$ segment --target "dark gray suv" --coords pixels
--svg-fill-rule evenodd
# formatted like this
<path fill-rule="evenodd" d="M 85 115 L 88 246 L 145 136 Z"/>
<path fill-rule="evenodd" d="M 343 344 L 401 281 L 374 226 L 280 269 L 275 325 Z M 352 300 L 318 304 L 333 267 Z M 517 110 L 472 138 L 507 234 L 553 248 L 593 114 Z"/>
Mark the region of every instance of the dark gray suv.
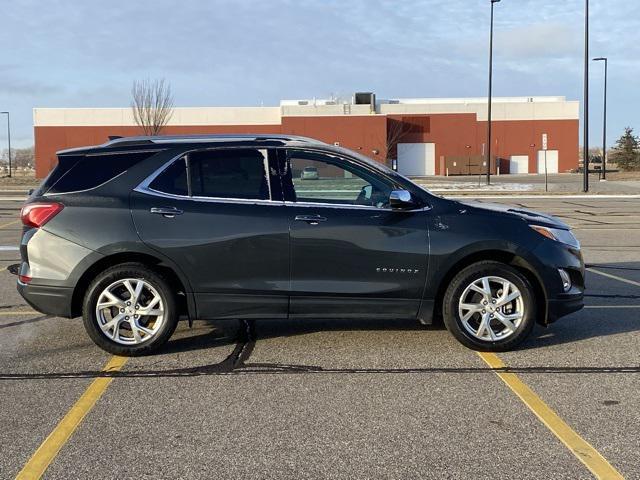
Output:
<path fill-rule="evenodd" d="M 354 152 L 301 137 L 240 135 L 236 136 L 149 137 L 117 138 L 99 146 L 60 151 L 58 165 L 22 208 L 23 231 L 18 289 L 28 303 L 41 312 L 64 317 L 82 316 L 89 336 L 102 348 L 115 354 L 136 355 L 153 351 L 168 341 L 179 319 L 289 319 L 322 318 L 416 319 L 426 325 L 441 317 L 452 334 L 469 348 L 498 351 L 513 348 L 529 334 L 535 322 L 545 325 L 583 306 L 584 266 L 578 242 L 564 223 L 547 215 L 516 208 L 457 202 L 436 197 L 397 173 Z M 313 170 L 314 182 L 304 179 Z"/>

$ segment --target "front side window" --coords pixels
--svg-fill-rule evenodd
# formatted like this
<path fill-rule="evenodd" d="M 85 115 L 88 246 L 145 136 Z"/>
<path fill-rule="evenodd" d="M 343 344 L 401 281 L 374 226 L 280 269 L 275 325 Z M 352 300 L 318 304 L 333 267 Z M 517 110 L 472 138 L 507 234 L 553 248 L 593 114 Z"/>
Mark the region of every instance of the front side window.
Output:
<path fill-rule="evenodd" d="M 288 157 L 288 171 L 286 175 L 290 175 L 293 186 L 293 195 L 296 202 L 368 206 L 380 208 L 386 208 L 389 204 L 389 196 L 394 187 L 386 180 L 363 168 L 350 164 L 341 158 L 312 152 L 296 151 L 290 151 Z"/>
<path fill-rule="evenodd" d="M 270 181 L 266 174 L 267 168 L 267 151 L 255 149 L 222 149 L 220 150 L 205 150 L 188 153 L 183 157 L 175 161 L 151 182 L 150 189 L 169 194 L 185 196 L 223 198 L 228 199 L 243 199 L 266 200 L 270 199 Z"/>

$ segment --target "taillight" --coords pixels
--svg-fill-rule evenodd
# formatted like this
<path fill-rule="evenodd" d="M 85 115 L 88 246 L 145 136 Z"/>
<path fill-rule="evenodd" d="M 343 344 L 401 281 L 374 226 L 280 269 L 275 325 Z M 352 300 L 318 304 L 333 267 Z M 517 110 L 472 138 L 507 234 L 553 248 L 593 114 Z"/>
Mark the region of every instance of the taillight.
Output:
<path fill-rule="evenodd" d="M 27 284 L 31 282 L 32 278 L 32 277 L 25 275 L 19 275 L 19 281 L 24 284 Z"/>
<path fill-rule="evenodd" d="M 55 202 L 53 203 L 36 203 L 25 205 L 21 211 L 21 218 L 23 225 L 37 228 L 41 227 L 45 224 L 61 211 L 65 207 L 60 203 Z"/>

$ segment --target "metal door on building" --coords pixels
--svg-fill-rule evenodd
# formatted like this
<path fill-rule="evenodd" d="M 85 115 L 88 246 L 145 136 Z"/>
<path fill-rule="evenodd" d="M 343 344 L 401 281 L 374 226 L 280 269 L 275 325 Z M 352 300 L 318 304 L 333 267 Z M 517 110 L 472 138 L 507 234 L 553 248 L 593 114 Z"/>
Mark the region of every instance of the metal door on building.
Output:
<path fill-rule="evenodd" d="M 397 143 L 398 165 L 398 172 L 407 176 L 418 176 L 435 175 L 435 143 Z"/>
<path fill-rule="evenodd" d="M 559 173 L 559 154 L 558 150 L 547 150 L 546 155 L 547 173 Z M 542 151 L 538 151 L 537 158 L 537 173 L 541 174 L 545 174 L 545 151 L 541 150 Z"/>
<path fill-rule="evenodd" d="M 524 174 L 529 173 L 529 159 L 528 155 L 513 155 L 510 157 L 509 168 L 509 174 Z"/>

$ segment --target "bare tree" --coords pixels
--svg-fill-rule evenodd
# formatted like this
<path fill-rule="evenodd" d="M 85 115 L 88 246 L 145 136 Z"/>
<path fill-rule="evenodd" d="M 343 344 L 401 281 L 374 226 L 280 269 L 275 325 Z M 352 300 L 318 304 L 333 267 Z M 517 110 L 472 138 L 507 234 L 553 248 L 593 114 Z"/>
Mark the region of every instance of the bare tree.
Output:
<path fill-rule="evenodd" d="M 134 81 L 131 92 L 132 94 L 132 102 L 131 106 L 136 124 L 141 127 L 145 135 L 159 135 L 171 118 L 173 111 L 173 98 L 170 86 L 164 79 L 154 80 L 145 79 L 140 81 Z"/>
<path fill-rule="evenodd" d="M 412 125 L 401 118 L 400 119 L 388 118 L 387 123 L 386 159 L 388 162 L 397 157 L 397 145 L 412 129 Z"/>

